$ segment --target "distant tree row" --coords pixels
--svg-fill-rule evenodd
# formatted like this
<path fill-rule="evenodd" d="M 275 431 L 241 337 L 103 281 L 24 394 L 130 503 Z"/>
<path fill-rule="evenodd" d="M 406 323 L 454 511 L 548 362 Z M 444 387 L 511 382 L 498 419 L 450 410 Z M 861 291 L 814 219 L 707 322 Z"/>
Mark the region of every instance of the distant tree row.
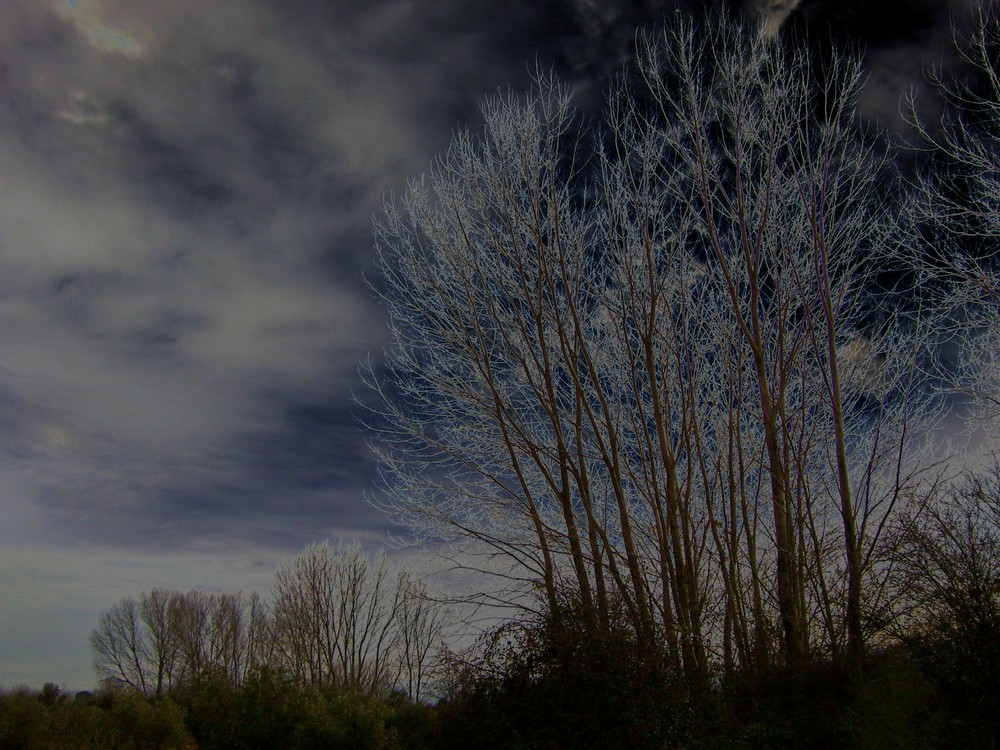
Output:
<path fill-rule="evenodd" d="M 385 556 L 371 557 L 354 544 L 314 544 L 277 572 L 269 601 L 259 594 L 184 592 L 154 589 L 135 598 L 128 596 L 104 612 L 90 638 L 96 672 L 103 683 L 158 696 L 178 687 L 213 679 L 240 685 L 263 669 L 285 674 L 304 686 L 338 686 L 374 696 L 385 696 L 397 688 L 416 701 L 425 698 L 437 650 L 441 648 L 447 622 L 447 611 L 431 597 L 425 584 L 404 571 L 393 569 Z"/>

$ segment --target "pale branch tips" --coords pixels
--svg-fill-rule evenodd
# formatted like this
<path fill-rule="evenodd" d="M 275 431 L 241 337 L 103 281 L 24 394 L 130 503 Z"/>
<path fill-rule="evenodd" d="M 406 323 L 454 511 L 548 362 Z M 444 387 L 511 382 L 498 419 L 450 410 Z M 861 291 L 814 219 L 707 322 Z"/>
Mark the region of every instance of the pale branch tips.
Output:
<path fill-rule="evenodd" d="M 621 611 L 645 654 L 660 653 L 697 680 L 712 669 L 803 657 L 813 650 L 846 657 L 859 656 L 870 633 L 865 624 L 886 571 L 876 550 L 888 523 L 920 478 L 920 453 L 940 414 L 921 383 L 924 333 L 912 320 L 873 314 L 869 291 L 881 261 L 902 232 L 880 185 L 890 165 L 888 153 L 855 126 L 854 107 L 862 79 L 857 57 L 835 55 L 817 78 L 806 50 L 718 18 L 707 28 L 682 20 L 641 42 L 637 74 L 611 91 L 605 130 L 591 133 L 574 118 L 570 91 L 542 75 L 527 98 L 497 98 L 485 107 L 483 137 L 460 132 L 436 167 L 376 222 L 381 293 L 395 338 L 382 372 L 369 372 L 369 383 L 383 398 L 372 420 L 385 482 L 380 506 L 426 538 L 506 559 L 504 580 L 535 582 L 556 622 L 567 598 L 576 602 L 584 627 L 606 632 Z"/>
<path fill-rule="evenodd" d="M 930 79 L 946 103 L 940 121 L 931 123 L 919 117 L 915 97 L 909 99 L 909 109 L 927 159 L 913 186 L 913 199 L 908 203 L 911 240 L 899 246 L 898 261 L 915 275 L 928 302 L 941 311 L 939 337 L 943 342 L 955 337 L 961 345 L 959 356 L 943 362 L 939 376 L 946 387 L 966 394 L 971 401 L 969 427 L 996 435 L 1000 404 L 1000 365 L 997 358 L 998 334 L 1000 330 L 1000 12 L 995 3 L 984 3 L 975 9 L 973 27 L 967 35 L 955 35 L 965 63 L 966 77 L 949 79 L 934 71 Z"/>

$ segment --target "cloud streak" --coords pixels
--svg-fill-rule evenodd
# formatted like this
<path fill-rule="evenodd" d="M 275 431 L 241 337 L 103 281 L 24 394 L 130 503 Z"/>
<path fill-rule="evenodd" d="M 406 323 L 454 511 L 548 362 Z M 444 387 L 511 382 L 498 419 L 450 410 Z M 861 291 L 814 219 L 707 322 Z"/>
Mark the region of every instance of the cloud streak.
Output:
<path fill-rule="evenodd" d="M 33 493 L 18 500 L 78 519 L 79 509 L 128 544 L 132 514 L 151 504 L 173 505 L 173 498 L 256 491 L 263 443 L 273 441 L 273 455 L 285 454 L 284 442 L 313 434 L 301 404 L 347 403 L 357 361 L 381 343 L 378 314 L 360 282 L 369 218 L 381 195 L 428 158 L 432 149 L 423 126 L 432 104 L 450 98 L 437 79 L 447 61 L 421 51 L 420 30 L 428 22 L 408 3 L 377 4 L 369 13 L 346 7 L 334 23 L 312 24 L 264 2 L 126 2 L 72 1 L 20 5 L 3 32 L 4 91 L 15 104 L 4 116 L 0 137 L 2 249 L 5 269 L 0 306 L 5 363 L 1 381 L 7 410 L 2 453 Z M 341 429 L 337 437 L 353 458 L 358 486 L 368 479 L 358 437 Z"/>

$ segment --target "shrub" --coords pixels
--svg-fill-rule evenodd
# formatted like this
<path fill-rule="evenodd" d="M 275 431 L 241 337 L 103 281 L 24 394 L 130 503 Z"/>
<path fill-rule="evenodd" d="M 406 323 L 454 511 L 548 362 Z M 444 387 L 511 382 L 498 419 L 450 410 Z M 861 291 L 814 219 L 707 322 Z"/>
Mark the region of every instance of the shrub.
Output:
<path fill-rule="evenodd" d="M 169 699 L 150 700 L 138 693 L 125 691 L 107 695 L 98 700 L 71 701 L 65 696 L 60 696 L 54 686 L 47 685 L 40 694 L 34 695 L 25 690 L 0 697 L 0 750 L 156 750 L 169 750 L 186 747 L 187 741 L 183 711 Z"/>
<path fill-rule="evenodd" d="M 135 750 L 166 750 L 185 747 L 187 738 L 183 710 L 168 698 L 151 700 L 141 694 L 131 691 L 123 691 L 114 695 L 108 718 L 110 743 L 107 748 Z"/>
<path fill-rule="evenodd" d="M 560 613 L 558 628 L 553 618 L 526 625 L 508 624 L 487 635 L 480 647 L 481 653 L 459 681 L 465 686 L 439 708 L 437 739 L 440 748 L 658 748 L 679 744 L 694 731 L 695 722 L 709 721 L 715 710 L 712 695 L 695 688 L 667 665 L 661 654 L 642 654 L 635 638 L 626 628 L 616 628 L 611 634 L 597 635 L 574 617 L 574 609 Z"/>
<path fill-rule="evenodd" d="M 391 747 L 397 734 L 388 732 L 387 724 L 392 712 L 381 700 L 337 687 L 317 688 L 300 684 L 279 672 L 262 670 L 250 676 L 241 687 L 221 679 L 205 681 L 176 693 L 187 708 L 189 727 L 201 750 L 234 749 L 246 750 L 280 748 L 287 750 L 320 748 L 374 750 Z"/>
<path fill-rule="evenodd" d="M 26 690 L 19 690 L 13 693 L 0 696 L 0 748 L 26 750 L 47 748 L 46 741 L 49 735 L 48 724 L 49 715 L 44 706 Z"/>

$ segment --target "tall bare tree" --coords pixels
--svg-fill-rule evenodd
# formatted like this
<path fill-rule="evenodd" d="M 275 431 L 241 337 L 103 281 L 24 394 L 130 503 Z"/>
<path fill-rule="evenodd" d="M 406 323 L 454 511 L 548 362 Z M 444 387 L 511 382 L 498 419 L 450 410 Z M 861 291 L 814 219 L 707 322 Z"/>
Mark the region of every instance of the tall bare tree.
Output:
<path fill-rule="evenodd" d="M 186 683 L 197 683 L 208 674 L 212 662 L 209 639 L 215 596 L 209 592 L 194 590 L 186 592 L 176 592 L 171 599 L 171 618 L 177 644 L 179 661 L 179 681 Z"/>
<path fill-rule="evenodd" d="M 440 667 L 439 658 L 444 649 L 444 643 L 449 624 L 448 611 L 439 600 L 432 597 L 425 583 L 402 571 L 398 578 L 399 594 L 399 604 L 396 613 L 397 640 L 401 671 L 398 685 L 413 701 L 418 702 L 425 697 L 431 682 L 436 676 L 436 670 Z"/>
<path fill-rule="evenodd" d="M 173 625 L 172 592 L 164 589 L 153 588 L 150 592 L 141 594 L 139 598 L 139 611 L 147 635 L 148 649 L 153 679 L 152 690 L 158 696 L 172 686 L 178 662 L 178 636 Z"/>
<path fill-rule="evenodd" d="M 155 684 L 155 668 L 150 662 L 149 644 L 144 628 L 139 606 L 133 597 L 126 597 L 101 614 L 97 628 L 91 633 L 90 644 L 94 654 L 94 668 L 102 682 L 117 686 L 126 687 L 145 693 Z"/>
<path fill-rule="evenodd" d="M 635 235 L 644 258 L 664 255 L 654 247 L 658 237 L 680 257 L 677 267 L 702 265 L 695 287 L 700 325 L 693 338 L 679 326 L 682 357 L 671 367 L 646 367 L 685 384 L 687 410 L 680 419 L 699 443 L 685 454 L 719 455 L 718 437 L 737 441 L 742 458 L 739 493 L 766 491 L 770 501 L 769 545 L 773 551 L 775 594 L 786 656 L 796 658 L 808 651 L 812 613 L 820 613 L 827 647 L 856 656 L 863 645 L 863 591 L 884 520 L 894 509 L 904 477 L 899 470 L 917 420 L 933 424 L 937 412 L 922 393 L 918 375 L 923 333 L 919 325 L 904 330 L 891 315 L 880 321 L 872 294 L 879 261 L 898 234 L 897 209 L 882 197 L 890 160 L 856 125 L 855 105 L 861 82 L 860 59 L 836 52 L 817 66 L 804 51 L 759 33 L 721 23 L 709 31 L 680 23 L 642 45 L 640 69 L 652 106 L 642 106 L 627 89 L 613 105 L 616 152 L 609 172 L 629 164 L 630 187 L 615 197 L 643 218 Z M 721 400 L 690 374 L 709 370 L 728 390 L 726 429 L 706 420 Z M 705 500 L 722 500 L 726 485 L 704 474 Z M 734 549 L 712 534 L 720 559 Z M 655 287 L 644 299 L 658 299 Z"/>
<path fill-rule="evenodd" d="M 293 561 L 278 570 L 273 591 L 274 638 L 279 665 L 307 684 L 334 684 L 377 695 L 386 694 L 395 687 L 404 668 L 408 670 L 408 689 L 419 691 L 419 686 L 411 679 L 421 679 L 429 648 L 422 640 L 433 636 L 427 631 L 438 621 L 429 604 L 422 604 L 415 598 L 417 591 L 407 575 L 393 571 L 385 555 L 373 558 L 365 554 L 357 544 L 342 543 L 335 546 L 326 543 L 309 547 Z"/>
<path fill-rule="evenodd" d="M 573 117 L 570 92 L 544 75 L 526 98 L 500 97 L 485 105 L 483 138 L 460 132 L 432 172 L 387 209 L 377 228 L 382 287 L 395 338 L 384 372 L 369 379 L 383 399 L 376 418 L 386 491 L 383 507 L 434 541 L 452 541 L 511 565 L 491 568 L 509 581 L 538 583 L 557 624 L 565 594 L 574 597 L 586 628 L 609 629 L 612 607 L 621 604 L 643 652 L 663 649 L 672 663 L 705 680 L 712 653 L 730 665 L 773 656 L 802 659 L 813 646 L 853 658 L 864 648 L 866 590 L 878 591 L 878 540 L 907 482 L 914 420 L 936 418 L 918 383 L 921 332 L 875 314 L 869 292 L 877 261 L 896 234 L 894 211 L 877 189 L 888 160 L 855 126 L 854 105 L 861 81 L 858 59 L 834 54 L 820 72 L 802 49 L 716 18 L 711 29 L 680 21 L 641 43 L 637 74 L 612 93 L 606 133 L 589 135 Z"/>
<path fill-rule="evenodd" d="M 903 257 L 924 289 L 930 289 L 933 301 L 951 315 L 952 326 L 942 329 L 941 339 L 956 335 L 963 344 L 959 365 L 949 364 L 946 380 L 957 376 L 958 388 L 974 397 L 973 425 L 988 428 L 995 436 L 1000 412 L 1000 290 L 1000 12 L 995 3 L 984 2 L 974 9 L 972 31 L 964 35 L 956 31 L 955 40 L 965 64 L 965 77 L 950 79 L 933 70 L 930 79 L 945 102 L 944 114 L 937 123 L 920 118 L 915 99 L 910 98 L 912 120 L 929 155 L 917 181 L 911 206 L 915 233 L 914 241 L 902 247 Z"/>

